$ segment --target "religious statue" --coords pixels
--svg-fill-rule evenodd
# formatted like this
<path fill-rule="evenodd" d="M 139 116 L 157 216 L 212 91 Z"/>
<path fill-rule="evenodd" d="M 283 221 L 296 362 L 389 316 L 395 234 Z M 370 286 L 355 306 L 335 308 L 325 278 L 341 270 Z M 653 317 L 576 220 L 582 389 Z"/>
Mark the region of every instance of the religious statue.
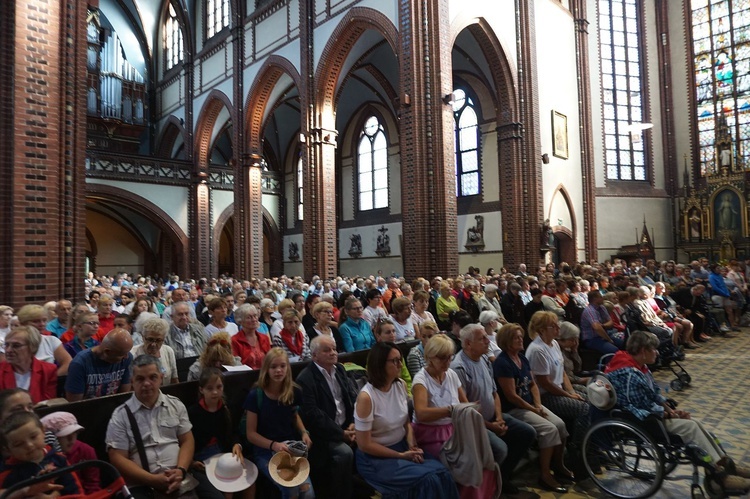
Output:
<path fill-rule="evenodd" d="M 688 219 L 689 223 L 690 231 L 689 237 L 692 238 L 699 239 L 701 235 L 701 218 L 699 212 L 695 207 L 690 211 L 690 215 Z"/>
<path fill-rule="evenodd" d="M 739 225 L 736 222 L 739 213 L 733 204 L 732 195 L 729 191 L 721 195 L 721 199 L 718 210 L 718 229 L 733 230 Z"/>
<path fill-rule="evenodd" d="M 293 242 L 289 242 L 289 252 L 288 257 L 290 261 L 294 261 L 295 262 L 299 260 L 300 259 L 299 250 L 297 243 Z"/>
<path fill-rule="evenodd" d="M 541 243 L 542 248 L 550 248 L 554 247 L 555 243 L 553 232 L 551 226 L 550 219 L 545 219 L 542 226 Z"/>
<path fill-rule="evenodd" d="M 465 248 L 475 252 L 482 250 L 485 246 L 483 238 L 483 230 L 484 218 L 481 214 L 474 217 L 476 222 L 475 226 L 469 227 L 467 231 L 467 243 L 465 244 Z"/>
<path fill-rule="evenodd" d="M 390 238 L 387 234 L 388 229 L 383 226 L 377 231 L 381 234 L 377 236 L 376 253 L 380 256 L 385 256 L 391 253 L 389 242 Z"/>
<path fill-rule="evenodd" d="M 362 249 L 361 234 L 353 234 L 349 237 L 351 242 L 349 252 L 348 250 L 349 255 L 355 258 L 360 257 L 362 253 Z"/>

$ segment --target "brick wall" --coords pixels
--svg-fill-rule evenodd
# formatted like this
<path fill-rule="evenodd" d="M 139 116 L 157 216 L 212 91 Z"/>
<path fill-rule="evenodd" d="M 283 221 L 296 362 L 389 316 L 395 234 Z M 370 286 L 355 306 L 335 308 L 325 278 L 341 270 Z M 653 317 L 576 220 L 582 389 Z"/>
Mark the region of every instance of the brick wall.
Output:
<path fill-rule="evenodd" d="M 83 207 L 85 136 L 85 25 L 86 3 L 73 0 L 35 0 L 30 2 L 3 2 L 2 56 L 5 61 L 13 61 L 11 72 L 4 66 L 2 70 L 3 106 L 0 134 L 3 138 L 2 160 L 9 172 L 0 188 L 0 204 L 3 209 L 3 256 L 0 262 L 2 275 L 9 276 L 7 285 L 0 287 L 0 302 L 18 306 L 28 303 L 39 303 L 64 297 L 77 298 L 83 295 L 83 253 L 85 246 L 85 214 Z"/>

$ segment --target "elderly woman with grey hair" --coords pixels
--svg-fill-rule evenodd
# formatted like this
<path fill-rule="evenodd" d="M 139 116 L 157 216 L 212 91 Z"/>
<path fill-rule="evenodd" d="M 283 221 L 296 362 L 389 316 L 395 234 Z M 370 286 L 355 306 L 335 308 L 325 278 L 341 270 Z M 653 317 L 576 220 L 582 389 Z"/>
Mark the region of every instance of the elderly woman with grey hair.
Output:
<path fill-rule="evenodd" d="M 507 320 L 505 319 L 498 295 L 498 287 L 492 283 L 485 286 L 485 287 L 483 296 L 478 300 L 478 306 L 480 313 L 486 310 L 493 311 L 498 314 L 499 318 L 501 324 L 506 324 Z"/>
<path fill-rule="evenodd" d="M 495 357 L 500 354 L 501 350 L 496 342 L 496 333 L 501 326 L 500 317 L 495 311 L 489 310 L 485 310 L 480 313 L 479 318 L 479 322 L 484 328 L 489 340 L 489 345 L 487 354 L 491 361 L 494 361 Z"/>
<path fill-rule="evenodd" d="M 169 330 L 169 325 L 166 320 L 158 318 L 149 318 L 141 323 L 141 333 L 143 337 L 144 343 L 133 348 L 132 353 L 134 358 L 144 354 L 150 355 L 160 360 L 161 364 L 161 371 L 163 375 L 163 385 L 175 384 L 179 382 L 176 360 L 174 350 L 169 346 L 164 343 L 166 335 Z"/>
<path fill-rule="evenodd" d="M 563 356 L 565 371 L 575 391 L 585 399 L 587 399 L 586 391 L 585 387 L 590 379 L 590 377 L 582 377 L 577 374 L 582 372 L 582 360 L 578 352 L 578 348 L 580 339 L 580 329 L 575 325 L 569 322 L 562 322 L 560 325 L 560 331 L 557 340 Z"/>
<path fill-rule="evenodd" d="M 33 403 L 38 403 L 55 397 L 57 389 L 57 368 L 54 364 L 39 360 L 35 356 L 43 339 L 37 328 L 30 326 L 21 326 L 13 329 L 6 337 L 5 347 L 6 351 L 6 360 L 0 363 L 0 389 L 22 388 L 28 391 Z"/>

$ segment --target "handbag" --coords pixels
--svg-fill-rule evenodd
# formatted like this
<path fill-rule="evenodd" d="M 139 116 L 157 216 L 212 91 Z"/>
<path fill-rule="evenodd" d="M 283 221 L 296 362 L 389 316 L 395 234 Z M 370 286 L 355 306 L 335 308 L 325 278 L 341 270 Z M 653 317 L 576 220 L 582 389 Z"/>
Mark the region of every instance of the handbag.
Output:
<path fill-rule="evenodd" d="M 193 491 L 199 484 L 198 480 L 188 473 L 186 473 L 182 481 L 178 490 L 169 494 L 157 490 L 151 489 L 153 499 L 172 499 L 176 498 L 191 499 L 198 499 L 198 497 Z M 148 462 L 145 449 L 140 431 L 133 413 L 127 405 L 124 406 L 131 426 L 131 429 L 141 463 L 142 469 L 149 470 Z"/>

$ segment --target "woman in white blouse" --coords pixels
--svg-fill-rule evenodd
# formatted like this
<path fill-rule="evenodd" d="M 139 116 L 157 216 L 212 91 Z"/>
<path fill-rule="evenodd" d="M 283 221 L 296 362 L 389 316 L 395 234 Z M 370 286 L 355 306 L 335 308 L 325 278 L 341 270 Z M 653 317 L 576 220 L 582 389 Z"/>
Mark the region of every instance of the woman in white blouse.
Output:
<path fill-rule="evenodd" d="M 369 382 L 364 386 L 357 399 L 355 410 L 355 428 L 358 447 L 356 453 L 357 470 L 364 479 L 381 494 L 383 499 L 458 498 L 457 488 L 448 470 L 437 460 L 425 455 L 422 449 L 418 447 L 408 420 L 407 397 L 405 385 L 399 378 L 403 359 L 398 348 L 393 343 L 378 343 L 372 346 L 367 361 L 367 371 Z"/>

